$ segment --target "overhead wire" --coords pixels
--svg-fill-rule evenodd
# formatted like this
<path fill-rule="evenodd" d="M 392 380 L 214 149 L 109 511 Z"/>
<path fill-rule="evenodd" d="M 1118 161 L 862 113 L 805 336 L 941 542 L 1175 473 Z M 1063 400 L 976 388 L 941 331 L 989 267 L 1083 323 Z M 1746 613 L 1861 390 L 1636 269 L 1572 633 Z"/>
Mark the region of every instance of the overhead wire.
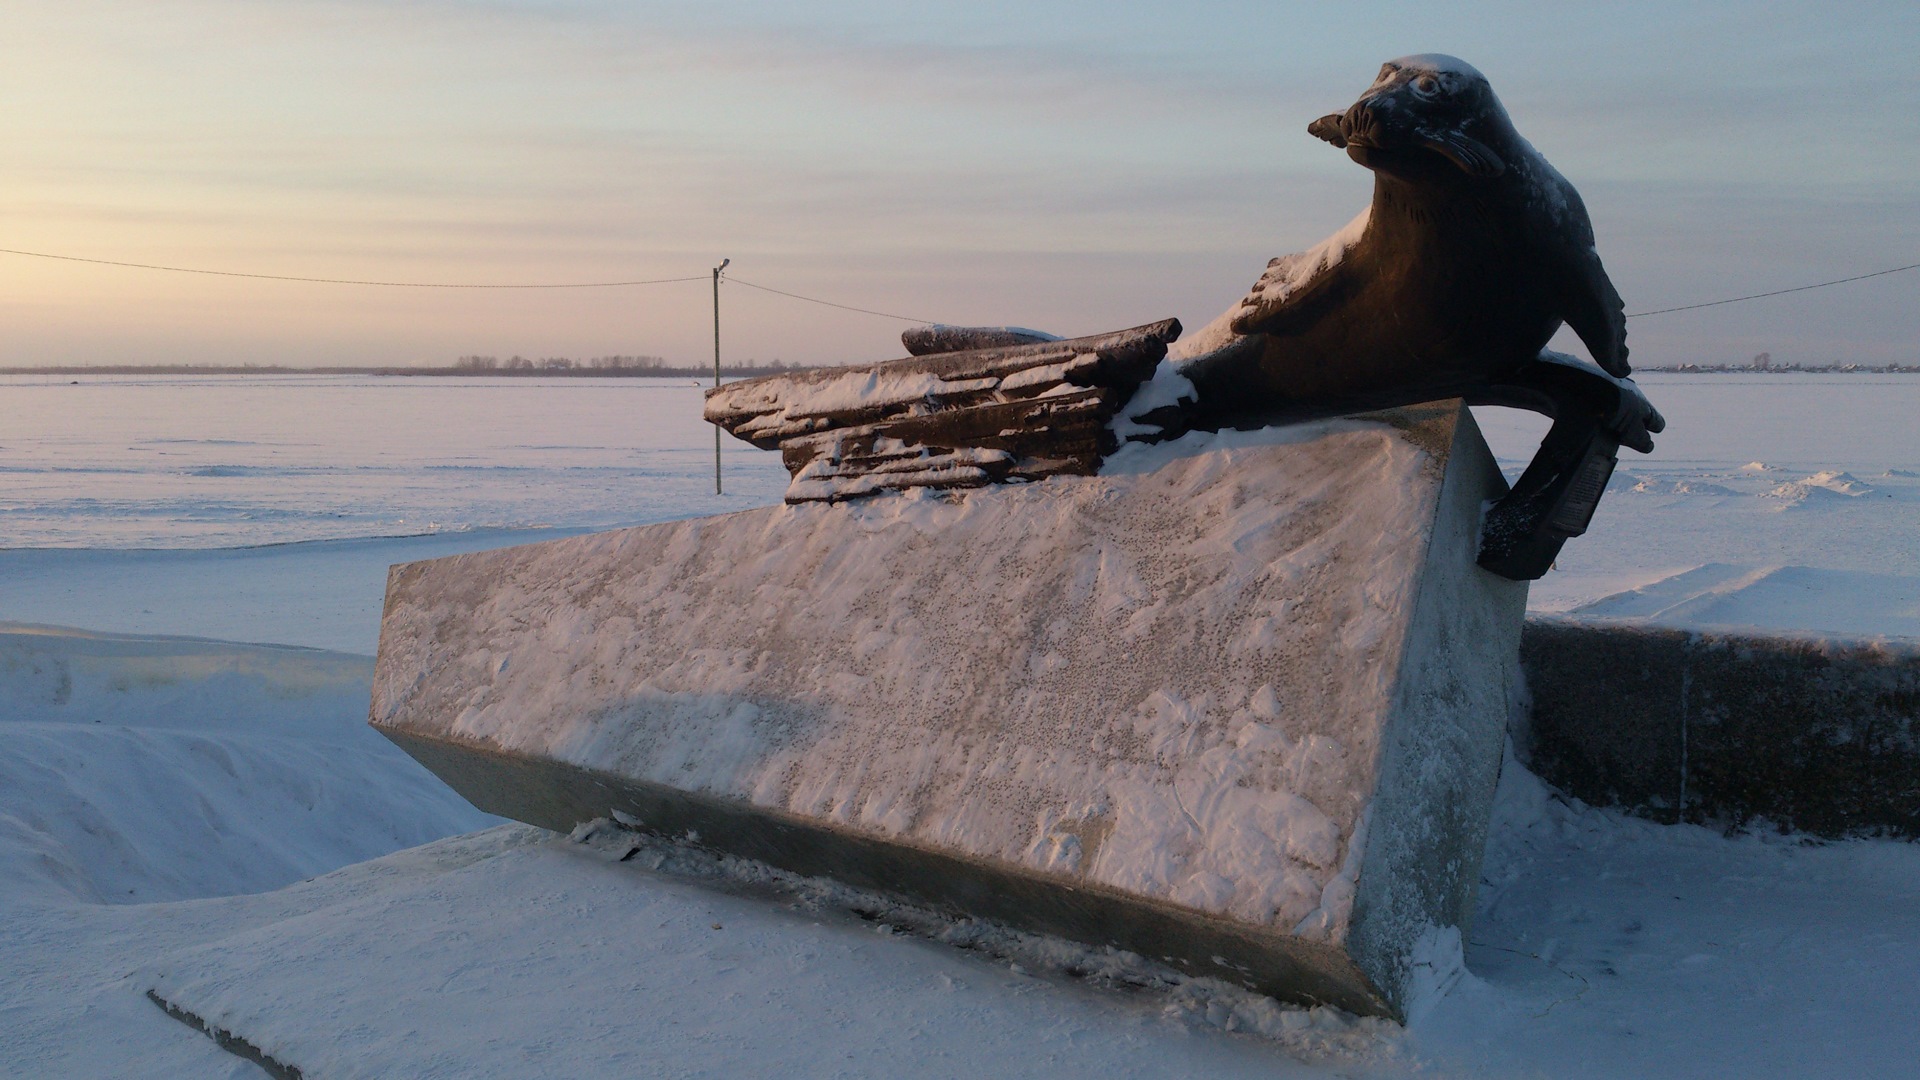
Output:
<path fill-rule="evenodd" d="M 162 265 L 0 248 L 0 254 L 127 268 L 238 278 L 320 284 L 437 289 L 568 289 L 629 287 L 710 280 L 706 274 L 656 279 L 550 283 L 467 283 L 411 282 L 287 275 Z M 1805 285 L 1711 301 L 1625 314 L 1630 319 L 1695 310 L 1813 290 L 1920 269 L 1917 263 Z M 764 292 L 846 311 L 919 324 L 933 324 L 937 321 L 844 304 L 774 288 L 730 276 L 720 279 Z"/>
<path fill-rule="evenodd" d="M 1633 318 L 1706 308 L 1750 300 L 1818 289 L 1840 284 L 1884 276 L 1920 268 L 1920 262 L 1890 269 L 1807 285 L 1714 301 L 1628 314 L 1625 318 Z"/>
<path fill-rule="evenodd" d="M 228 277 L 310 283 L 391 287 L 445 289 L 557 289 L 622 287 L 708 280 L 706 275 L 644 280 L 551 283 L 454 283 L 408 282 L 327 278 L 219 270 L 148 264 L 72 256 L 1 248 L 0 253 L 46 259 L 130 268 Z"/>
<path fill-rule="evenodd" d="M 723 281 L 743 285 L 750 288 L 808 302 L 850 311 L 921 324 L 934 324 L 936 321 L 889 313 L 846 305 L 763 286 L 735 277 L 722 277 Z"/>

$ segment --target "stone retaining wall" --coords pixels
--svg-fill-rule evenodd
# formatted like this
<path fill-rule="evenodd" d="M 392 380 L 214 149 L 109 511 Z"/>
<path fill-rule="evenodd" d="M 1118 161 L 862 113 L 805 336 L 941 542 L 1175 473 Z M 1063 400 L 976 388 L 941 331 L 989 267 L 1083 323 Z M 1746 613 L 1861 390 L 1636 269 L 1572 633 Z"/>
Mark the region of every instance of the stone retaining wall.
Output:
<path fill-rule="evenodd" d="M 1660 820 L 1742 825 L 1760 821 L 1825 837 L 1878 834 L 1920 839 L 1920 641 L 1867 641 L 1684 630 L 1632 624 L 1538 617 L 1528 620 L 1522 640 L 1522 665 L 1531 695 L 1531 714 L 1515 731 L 1522 758 L 1542 777 L 1588 803 L 1626 806 Z"/>

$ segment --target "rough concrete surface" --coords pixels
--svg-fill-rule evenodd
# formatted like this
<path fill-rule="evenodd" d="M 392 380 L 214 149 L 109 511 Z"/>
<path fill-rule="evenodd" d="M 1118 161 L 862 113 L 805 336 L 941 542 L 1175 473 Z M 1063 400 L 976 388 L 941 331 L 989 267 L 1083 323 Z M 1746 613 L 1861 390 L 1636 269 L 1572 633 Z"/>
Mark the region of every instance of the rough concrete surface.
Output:
<path fill-rule="evenodd" d="M 1474 566 L 1480 506 L 1503 486 L 1470 415 L 1450 404 L 1367 418 L 1186 439 L 1117 453 L 1100 476 L 838 505 L 785 506 L 402 565 L 391 574 L 375 680 L 372 721 L 483 808 L 557 829 L 599 816 L 684 835 L 803 873 L 824 873 L 1048 932 L 1141 952 L 1281 996 L 1397 1016 L 1408 1005 L 1414 952 L 1469 918 L 1516 665 L 1526 589 Z"/>

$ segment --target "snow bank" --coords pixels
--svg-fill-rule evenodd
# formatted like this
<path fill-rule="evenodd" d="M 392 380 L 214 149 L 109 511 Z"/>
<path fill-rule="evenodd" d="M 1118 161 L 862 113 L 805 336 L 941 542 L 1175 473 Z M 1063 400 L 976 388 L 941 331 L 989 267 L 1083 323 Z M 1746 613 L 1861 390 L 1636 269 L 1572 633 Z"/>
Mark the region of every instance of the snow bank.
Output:
<path fill-rule="evenodd" d="M 1800 480 L 1780 484 L 1764 493 L 1764 497 L 1780 500 L 1784 509 L 1820 500 L 1839 498 L 1858 498 L 1872 493 L 1874 488 L 1842 470 L 1824 470 Z"/>
<path fill-rule="evenodd" d="M 1800 566 L 1750 566 L 1722 563 L 1710 563 L 1578 606 L 1573 612 L 1584 616 L 1636 619 L 1663 626 L 1727 629 L 1773 629 L 1861 637 L 1899 637 L 1920 639 L 1920 576 Z"/>
<path fill-rule="evenodd" d="M 318 1076 L 607 1077 L 657 1075 L 1020 1077 L 1197 1076 L 1608 1080 L 1902 1075 L 1920 1013 L 1911 973 L 1920 962 L 1920 846 L 1880 841 L 1809 845 L 1798 837 L 1737 836 L 1634 819 L 1566 799 L 1509 757 L 1502 772 L 1479 912 L 1460 973 L 1457 942 L 1436 933 L 1422 950 L 1424 995 L 1408 1028 L 1195 988 L 1116 984 L 1040 955 L 978 947 L 963 924 L 935 942 L 903 930 L 889 910 L 851 918 L 831 899 L 767 890 L 738 869 L 717 875 L 686 847 L 603 836 L 579 845 L 513 825 L 396 854 L 273 894 L 157 910 L 134 960 L 116 953 L 86 1005 L 95 1025 L 117 999 L 130 1003 L 116 1038 L 65 1039 L 21 1075 L 216 1075 L 211 1067 L 167 1073 L 151 1060 L 212 1042 L 165 1018 L 139 995 L 150 986 Z M 34 1038 L 0 1046 L 0 1065 L 15 1064 Z M 93 1030 L 64 1014 L 47 1025 L 56 1033 Z M 99 946 L 79 941 L 72 962 L 94 963 Z"/>
<path fill-rule="evenodd" d="M 383 588 L 391 564 L 578 534 L 580 529 L 502 529 L 415 536 L 305 542 L 226 549 L 0 549 L 0 612 L 8 621 L 73 626 L 124 634 L 204 637 L 236 642 L 268 642 L 369 655 L 376 649 Z"/>
<path fill-rule="evenodd" d="M 352 714 L 365 694 L 372 670 L 369 657 L 290 646 L 240 644 L 189 638 L 117 634 L 0 622 L 0 717 L 16 722 L 231 731 L 252 734 L 343 735 L 340 717 Z"/>
<path fill-rule="evenodd" d="M 369 658 L 311 650 L 182 639 L 118 636 L 0 623 L 0 870 L 22 893 L 114 903 L 146 902 L 261 890 L 480 825 L 489 821 L 364 727 L 371 666 Z"/>
<path fill-rule="evenodd" d="M 1324 1076 L 1302 1058 L 1391 1066 L 1403 1037 L 1397 1027 L 1324 1009 L 1303 1012 L 1228 991 L 1098 993 L 1060 973 L 926 940 L 802 901 L 776 905 L 715 880 L 648 868 L 649 859 L 615 862 L 627 848 L 596 849 L 512 826 L 393 857 L 300 889 L 329 895 L 323 908 L 234 932 L 148 963 L 128 982 L 132 993 L 147 989 L 252 1042 L 276 1060 L 325 1077 L 837 1076 L 1103 1078 L 1140 1074 L 1263 1078 Z M 1224 1038 L 1221 1031 L 1268 1027 L 1268 1038 Z M 432 859 L 441 863 L 431 874 L 409 865 Z"/>
<path fill-rule="evenodd" d="M 1920 544 L 1913 543 L 1915 521 L 1920 521 L 1920 424 L 1915 424 L 1920 378 L 1895 375 L 1680 375 L 1642 371 L 1637 378 L 1671 422 L 1654 456 L 1625 455 L 1585 539 L 1562 552 L 1554 571 L 1531 587 L 1535 610 L 1564 612 L 1710 564 L 1734 565 L 1748 570 L 1800 567 L 1881 581 L 1880 574 L 1920 582 Z M 1909 633 L 1883 621 L 1890 608 L 1870 591 L 1833 580 L 1823 610 L 1758 603 L 1733 619 L 1762 627 L 1846 634 Z M 1546 421 L 1518 410 L 1475 409 L 1502 466 L 1515 476 L 1537 448 Z M 1768 622 L 1777 609 L 1789 622 Z M 1785 595 L 1763 587 L 1775 600 Z"/>
<path fill-rule="evenodd" d="M 1429 1062 L 1428 1076 L 1670 1080 L 1893 1076 L 1911 1071 L 1911 1033 L 1920 1016 L 1911 973 L 1920 963 L 1920 845 L 1890 841 L 1811 843 L 1803 836 L 1660 824 L 1590 807 L 1546 785 L 1510 755 L 1503 770 L 1487 857 L 1481 908 L 1465 953 L 1471 970 L 1416 1030 L 1418 1054 Z"/>

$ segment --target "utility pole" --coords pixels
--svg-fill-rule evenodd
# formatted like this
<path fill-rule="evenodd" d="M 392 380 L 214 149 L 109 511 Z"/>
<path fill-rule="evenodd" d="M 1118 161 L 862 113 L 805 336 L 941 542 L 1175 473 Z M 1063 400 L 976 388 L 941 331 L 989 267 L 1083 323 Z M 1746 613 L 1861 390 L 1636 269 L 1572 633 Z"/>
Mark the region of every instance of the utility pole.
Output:
<path fill-rule="evenodd" d="M 714 386 L 717 390 L 721 383 L 720 352 L 720 325 L 719 286 L 722 272 L 730 262 L 730 258 L 723 258 L 722 263 L 713 269 L 714 360 Z M 722 494 L 721 449 L 721 429 L 717 422 L 714 426 L 715 448 L 715 488 L 716 496 Z"/>

